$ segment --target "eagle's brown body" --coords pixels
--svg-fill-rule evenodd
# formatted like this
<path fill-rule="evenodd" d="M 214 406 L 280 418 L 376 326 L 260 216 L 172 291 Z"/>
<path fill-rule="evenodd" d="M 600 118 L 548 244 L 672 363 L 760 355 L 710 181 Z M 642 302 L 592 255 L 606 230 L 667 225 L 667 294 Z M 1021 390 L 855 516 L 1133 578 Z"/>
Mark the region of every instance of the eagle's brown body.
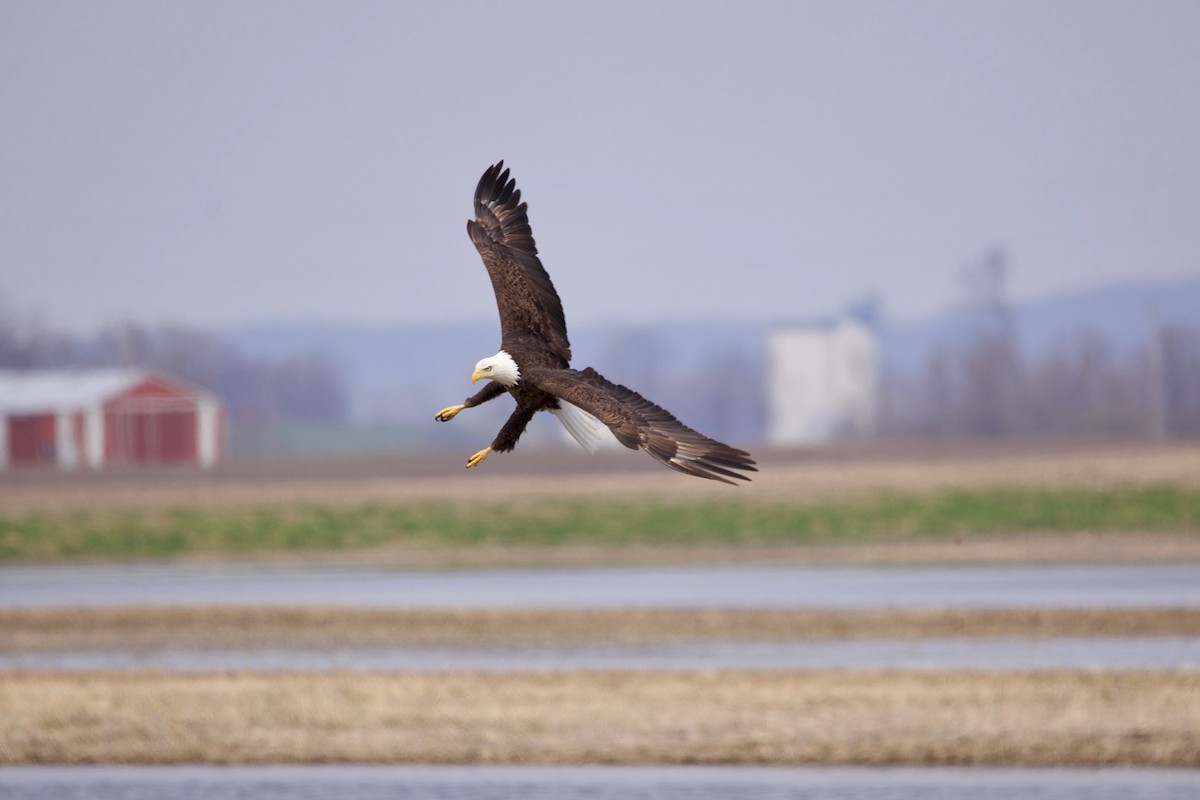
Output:
<path fill-rule="evenodd" d="M 490 382 L 479 392 L 465 400 L 463 405 L 468 408 L 474 407 L 497 397 L 507 392 L 512 395 L 516 402 L 516 407 L 491 444 L 491 449 L 500 452 L 507 452 L 512 450 L 528 424 L 538 411 L 555 409 L 559 408 L 558 398 L 524 381 L 509 388 L 495 382 Z"/>
<path fill-rule="evenodd" d="M 730 483 L 730 478 L 749 480 L 743 473 L 757 470 L 750 454 L 712 439 L 685 426 L 671 414 L 627 387 L 610 382 L 590 367 L 580 371 L 570 368 L 571 353 L 561 301 L 540 261 L 520 193 L 501 162 L 485 171 L 474 194 L 475 219 L 467 222 L 468 232 L 488 271 L 497 300 L 502 332 L 500 353 L 480 362 L 472 379 L 491 378 L 491 382 L 461 405 L 446 408 L 436 418 L 448 421 L 462 409 L 476 406 L 509 392 L 518 405 L 489 448 L 473 456 L 467 466 L 476 466 L 491 451 L 511 451 L 535 413 L 542 410 L 562 412 L 573 406 L 598 418 L 624 446 L 643 449 L 666 466 L 689 474 Z"/>

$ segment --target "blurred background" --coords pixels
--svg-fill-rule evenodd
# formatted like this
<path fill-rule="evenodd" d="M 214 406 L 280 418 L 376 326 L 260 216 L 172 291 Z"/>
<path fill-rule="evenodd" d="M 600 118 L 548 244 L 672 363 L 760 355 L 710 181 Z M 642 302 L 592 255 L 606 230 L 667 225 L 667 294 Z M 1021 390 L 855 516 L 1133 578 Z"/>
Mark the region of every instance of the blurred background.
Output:
<path fill-rule="evenodd" d="M 738 772 L 772 798 L 801 785 L 806 796 L 975 797 L 1200 795 L 1200 146 L 1200 2 L 1094 0 L 849 2 L 188 2 L 0 0 L 0 763 L 0 796 L 145 798 L 171 782 L 209 797 L 349 796 L 373 781 L 397 784 L 371 796 L 717 797 L 731 776 L 682 770 L 661 793 L 654 772 L 553 774 L 528 764 L 891 764 L 921 769 L 871 772 Z M 588 456 L 546 414 L 534 421 L 515 455 L 466 473 L 463 459 L 490 442 L 512 407 L 507 398 L 438 424 L 433 415 L 471 394 L 471 368 L 500 345 L 493 288 L 465 229 L 479 175 L 503 158 L 523 193 L 542 258 L 564 302 L 576 362 L 636 389 L 706 434 L 751 449 L 762 469 L 742 491 L 681 476 L 628 451 Z M 359 772 L 345 763 L 519 764 L 515 771 Z M 284 765 L 327 764 L 318 775 L 275 767 L 200 772 L 196 764 Z M 961 770 L 963 766 L 1088 768 L 1086 773 Z M 176 773 L 106 769 L 116 763 L 194 765 Z"/>
<path fill-rule="evenodd" d="M 466 449 L 488 441 L 510 409 L 499 402 L 441 427 L 433 413 L 468 396 L 473 362 L 494 352 L 500 339 L 491 286 L 464 229 L 476 180 L 489 164 L 505 158 L 526 198 L 540 252 L 564 302 L 578 366 L 592 365 L 720 440 L 781 445 L 926 438 L 1175 440 L 1200 438 L 1200 48 L 1200 6 L 1187 2 L 768 3 L 430 4 L 0 2 L 0 364 L 6 464 L 90 463 L 88 412 L 141 407 L 160 416 L 128 426 L 117 459 L 184 460 Z M 533 425 L 524 446 L 570 446 L 548 418 Z M 179 450 L 160 443 L 179 435 L 196 440 Z M 196 408 L 163 404 L 198 397 Z"/>

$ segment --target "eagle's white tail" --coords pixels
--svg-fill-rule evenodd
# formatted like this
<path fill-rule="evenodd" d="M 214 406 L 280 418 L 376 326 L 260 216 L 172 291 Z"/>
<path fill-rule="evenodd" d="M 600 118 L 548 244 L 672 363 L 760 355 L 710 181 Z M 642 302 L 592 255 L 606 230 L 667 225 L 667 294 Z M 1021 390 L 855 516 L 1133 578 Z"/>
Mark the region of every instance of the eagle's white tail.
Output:
<path fill-rule="evenodd" d="M 551 410 L 571 436 L 585 449 L 591 453 L 596 453 L 602 443 L 607 428 L 591 414 L 572 404 L 559 400 L 559 408 Z"/>

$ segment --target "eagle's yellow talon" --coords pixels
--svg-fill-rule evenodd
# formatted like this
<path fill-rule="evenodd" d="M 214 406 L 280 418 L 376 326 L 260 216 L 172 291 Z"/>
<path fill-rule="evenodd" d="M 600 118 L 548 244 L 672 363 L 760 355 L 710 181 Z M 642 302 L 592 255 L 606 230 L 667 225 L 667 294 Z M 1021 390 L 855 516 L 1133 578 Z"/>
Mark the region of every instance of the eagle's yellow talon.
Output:
<path fill-rule="evenodd" d="M 444 422 L 452 420 L 459 412 L 465 408 L 465 405 L 459 404 L 461 405 L 454 405 L 443 409 L 435 416 L 435 420 Z"/>
<path fill-rule="evenodd" d="M 476 466 L 483 462 L 492 450 L 490 446 L 476 453 L 469 458 L 466 466 L 468 469 Z"/>

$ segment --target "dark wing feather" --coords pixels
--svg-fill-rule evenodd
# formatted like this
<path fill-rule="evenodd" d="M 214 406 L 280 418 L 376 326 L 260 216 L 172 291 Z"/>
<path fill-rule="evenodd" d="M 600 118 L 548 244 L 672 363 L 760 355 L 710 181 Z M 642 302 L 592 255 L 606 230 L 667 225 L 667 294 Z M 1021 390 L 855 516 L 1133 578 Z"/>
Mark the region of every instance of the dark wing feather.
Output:
<path fill-rule="evenodd" d="M 612 383 L 590 367 L 581 371 L 569 369 L 534 369 L 522 374 L 523 381 L 579 407 L 592 414 L 606 424 L 621 443 L 632 449 L 643 448 L 654 458 L 667 466 L 685 473 L 733 484 L 733 479 L 749 480 L 748 476 L 738 473 L 758 471 L 750 454 L 712 439 L 684 425 L 669 412 L 625 386 Z"/>
<path fill-rule="evenodd" d="M 491 279 L 499 311 L 502 335 L 533 336 L 541 340 L 550 351 L 568 363 L 571 355 L 564 314 L 559 296 L 539 259 L 527 214 L 527 204 L 520 202 L 520 192 L 501 161 L 489 168 L 480 179 L 474 197 L 475 219 L 467 222 L 468 233 L 480 254 Z"/>

